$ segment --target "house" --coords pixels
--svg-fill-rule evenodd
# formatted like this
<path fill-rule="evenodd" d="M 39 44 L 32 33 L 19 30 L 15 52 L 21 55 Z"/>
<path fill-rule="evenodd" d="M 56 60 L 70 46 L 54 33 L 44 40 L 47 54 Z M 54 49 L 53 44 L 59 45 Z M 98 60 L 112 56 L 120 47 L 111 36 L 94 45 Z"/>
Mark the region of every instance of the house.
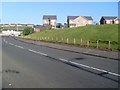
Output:
<path fill-rule="evenodd" d="M 10 24 L 10 26 L 15 27 L 17 25 L 15 24 Z"/>
<path fill-rule="evenodd" d="M 45 26 L 50 25 L 52 29 L 55 29 L 56 27 L 57 20 L 57 16 L 55 15 L 44 15 L 43 18 L 43 26 Z"/>
<path fill-rule="evenodd" d="M 35 24 L 17 24 L 17 26 L 22 27 L 28 26 L 26 27 L 32 27 L 33 29 L 34 25 Z"/>
<path fill-rule="evenodd" d="M 43 30 L 49 30 L 50 28 L 50 26 L 48 25 L 45 26 L 41 25 L 34 25 L 34 32 L 39 32 Z"/>
<path fill-rule="evenodd" d="M 32 27 L 33 29 L 34 25 L 35 24 L 27 24 L 28 27 Z"/>
<path fill-rule="evenodd" d="M 7 27 L 11 25 L 8 24 L 4 24 L 3 26 Z"/>
<path fill-rule="evenodd" d="M 118 17 L 114 16 L 102 16 L 100 20 L 100 24 L 119 24 L 120 23 L 120 19 Z"/>
<path fill-rule="evenodd" d="M 3 24 L 0 24 L 0 27 L 3 27 Z"/>
<path fill-rule="evenodd" d="M 18 27 L 19 25 L 19 27 L 23 25 L 21 24 L 17 24 Z"/>
<path fill-rule="evenodd" d="M 41 25 L 35 25 L 34 28 L 34 32 L 40 32 Z"/>
<path fill-rule="evenodd" d="M 91 16 L 67 16 L 67 23 L 68 27 L 71 27 L 69 28 L 74 27 L 83 26 L 92 25 L 93 24 L 93 20 Z"/>

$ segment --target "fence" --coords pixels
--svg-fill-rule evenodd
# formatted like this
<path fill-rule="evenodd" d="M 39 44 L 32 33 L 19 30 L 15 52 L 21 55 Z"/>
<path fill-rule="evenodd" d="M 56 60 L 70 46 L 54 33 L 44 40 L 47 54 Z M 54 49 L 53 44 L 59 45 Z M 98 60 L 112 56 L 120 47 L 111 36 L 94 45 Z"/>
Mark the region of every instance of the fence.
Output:
<path fill-rule="evenodd" d="M 88 40 L 84 39 L 80 38 L 82 39 L 70 38 L 66 38 L 60 37 L 62 38 L 58 37 L 60 38 L 56 37 L 29 37 L 30 39 L 42 41 L 46 41 L 56 43 L 61 43 L 70 45 L 74 45 L 84 47 L 90 47 L 104 49 L 115 50 L 119 50 L 118 46 L 118 42 L 114 41 L 109 41 L 95 40 Z"/>

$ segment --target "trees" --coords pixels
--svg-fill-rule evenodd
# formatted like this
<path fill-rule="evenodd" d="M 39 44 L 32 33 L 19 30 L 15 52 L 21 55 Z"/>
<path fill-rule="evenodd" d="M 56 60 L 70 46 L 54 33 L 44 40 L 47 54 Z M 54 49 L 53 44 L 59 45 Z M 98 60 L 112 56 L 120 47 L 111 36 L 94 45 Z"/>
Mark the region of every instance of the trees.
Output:
<path fill-rule="evenodd" d="M 23 31 L 23 35 L 28 35 L 33 33 L 34 31 L 35 30 L 31 27 L 26 27 Z"/>
<path fill-rule="evenodd" d="M 57 23 L 57 28 L 62 28 L 63 24 L 62 26 L 62 23 Z"/>

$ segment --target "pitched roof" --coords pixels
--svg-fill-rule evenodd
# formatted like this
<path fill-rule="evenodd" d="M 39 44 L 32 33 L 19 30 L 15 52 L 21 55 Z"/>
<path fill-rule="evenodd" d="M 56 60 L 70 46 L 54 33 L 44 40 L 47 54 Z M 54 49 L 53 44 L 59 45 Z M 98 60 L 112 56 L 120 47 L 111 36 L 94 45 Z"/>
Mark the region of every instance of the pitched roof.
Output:
<path fill-rule="evenodd" d="M 93 20 L 91 16 L 82 16 L 89 20 Z"/>
<path fill-rule="evenodd" d="M 71 19 L 72 20 L 77 18 L 78 17 L 80 16 L 67 16 L 67 19 Z"/>
<path fill-rule="evenodd" d="M 43 26 L 41 25 L 35 25 L 34 28 L 41 28 Z"/>
<path fill-rule="evenodd" d="M 102 18 L 104 18 L 106 20 L 116 19 L 118 17 L 114 16 L 102 16 Z"/>
<path fill-rule="evenodd" d="M 43 19 L 50 19 L 48 18 L 53 19 L 57 19 L 57 16 L 55 15 L 45 15 L 44 14 Z"/>
<path fill-rule="evenodd" d="M 71 20 L 75 19 L 80 16 L 68 16 L 67 18 Z M 91 16 L 82 16 L 89 20 L 93 20 Z"/>

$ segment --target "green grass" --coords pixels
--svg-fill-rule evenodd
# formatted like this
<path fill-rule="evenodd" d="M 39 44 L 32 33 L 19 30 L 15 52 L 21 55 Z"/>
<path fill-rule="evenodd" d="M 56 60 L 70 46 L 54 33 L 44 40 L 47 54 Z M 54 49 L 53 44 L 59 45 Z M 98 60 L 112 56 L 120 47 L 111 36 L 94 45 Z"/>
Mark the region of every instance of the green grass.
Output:
<path fill-rule="evenodd" d="M 74 43 L 74 37 L 76 41 L 75 44 L 75 45 L 80 46 L 84 46 L 85 48 L 87 45 L 88 39 L 90 42 L 90 47 L 94 47 L 93 48 L 97 47 L 96 41 L 99 40 L 99 48 L 104 49 L 108 49 L 109 43 L 108 45 L 109 40 L 111 43 L 111 47 L 109 47 L 113 50 L 117 50 L 119 49 L 118 46 L 118 25 L 97 25 L 93 26 L 85 26 L 72 28 L 68 28 L 53 30 L 42 31 L 38 33 L 30 34 L 32 35 L 24 36 L 24 38 L 26 38 L 35 40 L 50 41 L 48 42 L 63 43 L 67 43 L 67 38 L 69 39 L 68 42 L 68 43 L 73 45 Z M 47 39 L 45 39 L 45 37 L 48 38 L 49 36 L 49 40 Z M 83 42 L 82 41 L 82 45 L 81 44 L 81 38 Z M 42 38 L 43 36 L 43 40 Z M 52 39 L 53 37 L 53 41 Z M 63 37 L 63 41 L 62 39 Z"/>

